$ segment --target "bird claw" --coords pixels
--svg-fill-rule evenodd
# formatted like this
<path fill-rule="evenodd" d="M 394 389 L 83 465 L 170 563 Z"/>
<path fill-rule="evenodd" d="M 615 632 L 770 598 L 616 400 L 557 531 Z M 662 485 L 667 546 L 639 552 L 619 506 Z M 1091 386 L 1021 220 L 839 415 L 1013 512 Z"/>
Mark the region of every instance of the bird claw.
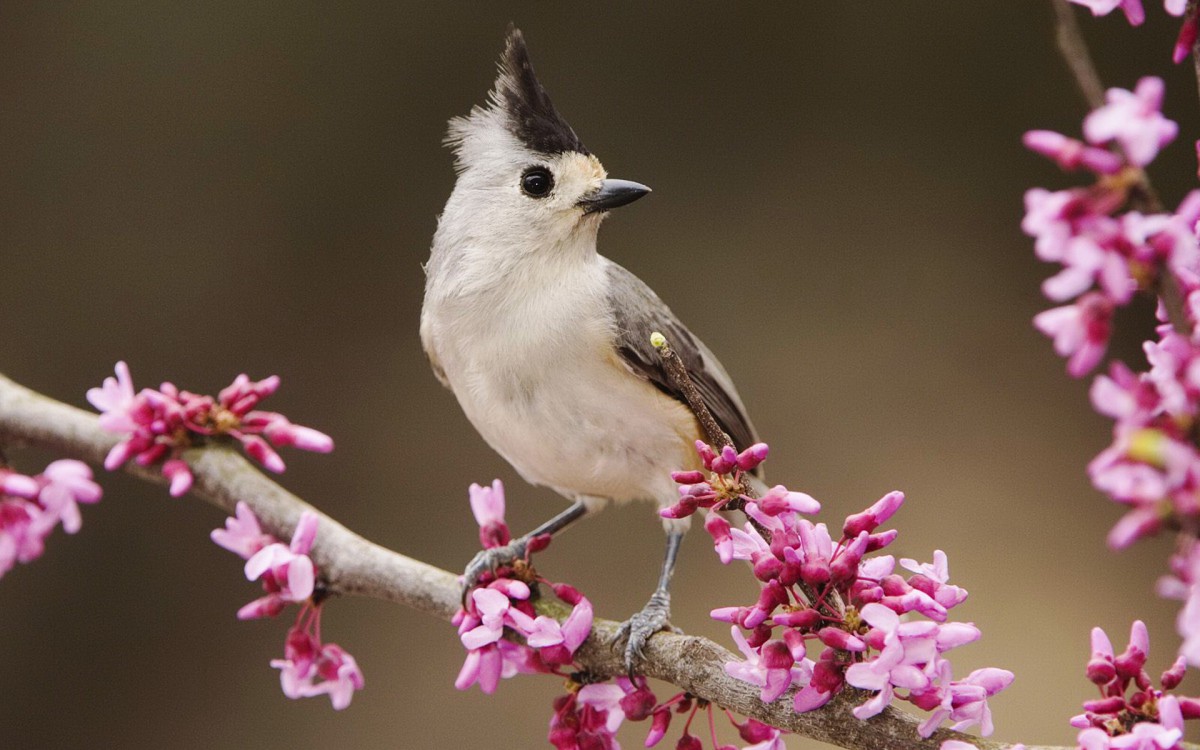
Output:
<path fill-rule="evenodd" d="M 485 574 L 493 573 L 502 566 L 511 565 L 519 560 L 525 560 L 527 553 L 528 540 L 521 538 L 502 546 L 481 550 L 466 567 L 462 576 L 461 601 L 465 609 L 469 594 L 478 584 Z"/>
<path fill-rule="evenodd" d="M 618 644 L 624 641 L 624 660 L 627 673 L 633 676 L 635 666 L 644 659 L 644 648 L 652 635 L 664 630 L 675 630 L 669 623 L 670 611 L 670 594 L 664 591 L 656 591 L 641 611 L 637 612 L 620 626 L 613 642 Z"/>

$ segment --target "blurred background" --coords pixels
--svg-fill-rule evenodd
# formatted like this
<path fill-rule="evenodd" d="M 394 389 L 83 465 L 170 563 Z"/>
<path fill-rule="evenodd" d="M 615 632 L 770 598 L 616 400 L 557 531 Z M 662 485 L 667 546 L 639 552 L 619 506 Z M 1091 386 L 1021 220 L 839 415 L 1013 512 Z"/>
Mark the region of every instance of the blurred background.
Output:
<path fill-rule="evenodd" d="M 1093 692 L 1083 676 L 1090 627 L 1103 625 L 1123 647 L 1131 619 L 1146 618 L 1153 634 L 1152 673 L 1168 666 L 1175 650 L 1174 607 L 1152 594 L 1171 544 L 1162 538 L 1113 555 L 1103 539 L 1119 511 L 1090 488 L 1083 467 L 1108 441 L 1108 427 L 1029 319 L 1046 306 L 1038 285 L 1049 274 L 1019 230 L 1024 189 L 1078 182 L 1020 147 L 1021 132 L 1037 126 L 1077 134 L 1085 109 L 1055 50 L 1047 2 L 809 3 L 752 11 L 718 3 L 494 4 L 370 3 L 0 4 L 0 372 L 76 406 L 124 358 L 140 387 L 166 380 L 213 393 L 239 372 L 284 379 L 268 406 L 336 437 L 337 451 L 325 457 L 289 451 L 283 484 L 377 542 L 447 569 L 460 570 L 478 546 L 466 485 L 505 479 L 513 530 L 526 530 L 563 507 L 554 494 L 527 486 L 478 436 L 429 371 L 416 332 L 429 239 L 455 176 L 441 141 L 447 119 L 484 100 L 509 20 L 524 28 L 539 74 L 558 107 L 613 176 L 646 182 L 655 194 L 611 218 L 601 233 L 601 250 L 645 279 L 726 363 L 772 453 L 769 476 L 821 499 L 833 524 L 894 488 L 908 492 L 894 552 L 928 561 L 936 548 L 948 551 L 953 581 L 973 592 L 957 614 L 982 628 L 984 640 L 955 653 L 956 673 L 991 664 L 1015 671 L 1015 685 L 993 702 L 1000 739 L 1063 744 L 1075 736 L 1065 722 Z M 323 700 L 287 701 L 268 662 L 281 655 L 289 618 L 240 624 L 233 613 L 259 591 L 242 577 L 240 561 L 207 539 L 224 516 L 206 504 L 115 474 L 77 536 L 54 535 L 44 558 L 0 580 L 0 734 L 6 747 L 544 747 L 556 678 L 519 678 L 489 697 L 452 688 L 463 653 L 451 625 L 381 602 L 345 598 L 325 608 L 324 635 L 358 657 L 368 685 L 341 714 Z M 611 509 L 563 535 L 538 561 L 545 575 L 580 586 L 604 616 L 622 620 L 646 601 L 662 554 L 662 529 L 647 504 Z M 1129 88 L 1145 73 L 1167 78 L 1166 110 L 1184 134 L 1150 169 L 1169 206 L 1195 185 L 1196 85 L 1189 68 L 1168 63 L 1177 23 L 1151 2 L 1144 29 L 1078 11 L 1107 85 Z M 728 630 L 706 613 L 756 596 L 748 570 L 719 565 L 703 532 L 687 538 L 675 586 L 674 623 L 729 644 Z M 1145 304 L 1121 313 L 1115 354 L 1137 365 L 1151 310 Z M 10 457 L 31 474 L 53 457 L 26 450 Z M 636 724 L 623 740 L 638 747 L 647 727 Z"/>

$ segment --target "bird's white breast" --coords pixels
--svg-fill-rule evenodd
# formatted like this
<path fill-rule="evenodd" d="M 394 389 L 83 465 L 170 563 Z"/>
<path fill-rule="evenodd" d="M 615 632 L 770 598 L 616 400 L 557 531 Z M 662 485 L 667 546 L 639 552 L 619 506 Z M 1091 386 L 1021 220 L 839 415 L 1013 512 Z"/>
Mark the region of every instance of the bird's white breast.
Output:
<path fill-rule="evenodd" d="M 442 369 L 463 410 L 481 435 L 531 483 L 549 486 L 570 497 L 585 496 L 617 500 L 650 499 L 667 505 L 676 499 L 669 471 L 694 465 L 695 455 L 690 445 L 699 431 L 690 410 L 626 368 L 613 348 L 613 321 L 607 310 L 607 280 L 603 258 L 592 254 L 590 258 L 522 264 L 475 273 L 458 266 L 453 286 L 433 280 L 422 315 L 422 336 L 427 350 Z"/>

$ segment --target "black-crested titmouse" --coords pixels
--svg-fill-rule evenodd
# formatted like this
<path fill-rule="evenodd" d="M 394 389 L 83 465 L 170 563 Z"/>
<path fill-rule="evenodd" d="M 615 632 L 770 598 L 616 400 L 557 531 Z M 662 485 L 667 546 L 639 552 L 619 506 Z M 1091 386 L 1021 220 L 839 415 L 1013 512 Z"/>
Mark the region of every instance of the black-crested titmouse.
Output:
<path fill-rule="evenodd" d="M 644 196 L 650 189 L 638 183 L 607 178 L 604 168 L 555 109 L 532 68 L 521 32 L 511 29 L 488 103 L 450 122 L 447 142 L 456 154 L 457 182 L 440 218 L 431 249 L 420 329 L 422 341 L 438 379 L 452 391 L 475 428 L 530 484 L 549 486 L 574 502 L 570 508 L 512 544 L 480 554 L 467 570 L 468 585 L 487 569 L 523 556 L 531 536 L 553 533 L 608 502 L 647 499 L 666 507 L 678 499 L 672 470 L 701 468 L 693 443 L 703 436 L 696 419 L 666 374 L 649 337 L 661 331 L 680 356 L 714 416 L 740 450 L 757 441 L 755 432 L 730 377 L 708 348 L 687 329 L 649 287 L 626 269 L 597 253 L 597 232 L 608 211 Z M 658 587 L 646 607 L 626 624 L 625 662 L 632 669 L 648 637 L 666 625 L 669 614 L 668 585 L 687 520 L 664 520 L 669 543 Z"/>

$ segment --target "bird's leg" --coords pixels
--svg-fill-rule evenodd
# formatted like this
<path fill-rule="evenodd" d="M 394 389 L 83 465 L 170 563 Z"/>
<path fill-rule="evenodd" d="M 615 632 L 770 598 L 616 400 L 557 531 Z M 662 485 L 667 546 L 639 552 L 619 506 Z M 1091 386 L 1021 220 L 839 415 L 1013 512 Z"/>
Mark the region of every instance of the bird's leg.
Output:
<path fill-rule="evenodd" d="M 473 558 L 464 571 L 462 585 L 462 598 L 465 604 L 467 595 L 485 573 L 492 572 L 504 565 L 509 565 L 526 557 L 529 542 L 536 537 L 556 534 L 587 513 L 587 507 L 582 500 L 575 502 L 565 510 L 526 534 L 502 546 L 482 550 Z"/>
<path fill-rule="evenodd" d="M 643 609 L 621 625 L 615 642 L 625 641 L 624 659 L 627 671 L 632 674 L 636 663 L 642 659 L 645 646 L 651 636 L 669 626 L 670 608 L 669 586 L 674 570 L 677 556 L 686 528 L 673 526 L 667 529 L 667 543 L 658 586 Z"/>

